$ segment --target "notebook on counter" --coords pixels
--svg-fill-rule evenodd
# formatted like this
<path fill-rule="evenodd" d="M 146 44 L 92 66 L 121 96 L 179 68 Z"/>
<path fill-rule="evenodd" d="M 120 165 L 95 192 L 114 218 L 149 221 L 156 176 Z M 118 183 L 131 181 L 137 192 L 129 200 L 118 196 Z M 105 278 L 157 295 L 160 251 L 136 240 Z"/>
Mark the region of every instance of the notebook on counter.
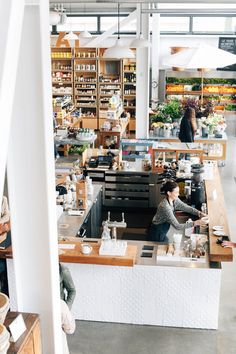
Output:
<path fill-rule="evenodd" d="M 11 247 L 11 232 L 8 232 L 5 239 L 0 242 L 0 250 L 3 249 L 5 249 L 9 247 L 10 245 Z M 0 235 L 0 239 L 1 241 L 1 237 Z"/>

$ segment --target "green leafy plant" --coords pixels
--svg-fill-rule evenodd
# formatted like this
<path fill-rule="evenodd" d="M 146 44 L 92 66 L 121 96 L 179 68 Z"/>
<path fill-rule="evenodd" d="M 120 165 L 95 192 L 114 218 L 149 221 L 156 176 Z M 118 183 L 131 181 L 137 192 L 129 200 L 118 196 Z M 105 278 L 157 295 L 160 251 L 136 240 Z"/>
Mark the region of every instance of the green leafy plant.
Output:
<path fill-rule="evenodd" d="M 82 154 L 89 146 L 89 144 L 85 144 L 81 146 L 72 145 L 69 149 L 68 153 L 71 154 L 77 154 L 82 155 Z"/>
<path fill-rule="evenodd" d="M 151 117 L 151 123 L 157 122 L 166 123 L 171 123 L 176 120 L 180 119 L 183 113 L 181 102 L 177 99 L 173 99 L 162 104 L 158 105 L 156 115 Z"/>

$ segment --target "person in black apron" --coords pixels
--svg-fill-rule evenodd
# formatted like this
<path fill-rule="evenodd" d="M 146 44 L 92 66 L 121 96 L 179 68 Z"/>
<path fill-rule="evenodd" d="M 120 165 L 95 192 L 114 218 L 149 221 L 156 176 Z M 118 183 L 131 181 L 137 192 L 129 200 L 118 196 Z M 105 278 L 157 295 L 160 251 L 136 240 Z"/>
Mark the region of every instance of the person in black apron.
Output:
<path fill-rule="evenodd" d="M 169 180 L 162 187 L 161 191 L 165 193 L 165 196 L 158 206 L 157 211 L 152 221 L 148 234 L 148 241 L 152 241 L 168 243 L 168 239 L 167 234 L 171 225 L 178 231 L 183 231 L 186 226 L 185 222 L 184 224 L 179 223 L 175 215 L 175 211 L 178 210 L 194 215 L 200 218 L 205 215 L 197 209 L 191 207 L 184 203 L 178 198 L 179 194 L 179 188 L 178 184 L 174 181 Z M 200 224 L 200 220 L 197 220 L 192 223 L 192 225 L 188 224 L 188 228 L 189 227 Z"/>

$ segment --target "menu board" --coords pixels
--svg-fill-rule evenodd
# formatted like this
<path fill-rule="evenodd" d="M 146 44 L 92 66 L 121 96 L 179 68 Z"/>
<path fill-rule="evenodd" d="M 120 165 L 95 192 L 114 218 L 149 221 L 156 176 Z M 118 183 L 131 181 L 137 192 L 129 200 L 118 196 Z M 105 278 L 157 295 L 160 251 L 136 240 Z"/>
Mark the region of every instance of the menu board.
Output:
<path fill-rule="evenodd" d="M 236 54 L 236 38 L 228 37 L 220 37 L 219 40 L 219 48 L 223 50 L 227 51 L 233 54 Z M 232 64 L 234 65 L 230 65 L 223 68 L 219 68 L 216 70 L 234 71 L 236 71 L 236 64 Z"/>

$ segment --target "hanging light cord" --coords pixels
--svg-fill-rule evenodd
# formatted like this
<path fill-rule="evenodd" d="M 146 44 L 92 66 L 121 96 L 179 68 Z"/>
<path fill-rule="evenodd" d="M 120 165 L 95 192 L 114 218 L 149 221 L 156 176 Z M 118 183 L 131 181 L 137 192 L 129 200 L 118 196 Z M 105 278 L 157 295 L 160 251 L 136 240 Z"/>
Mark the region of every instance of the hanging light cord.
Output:
<path fill-rule="evenodd" d="M 118 3 L 118 39 L 120 39 L 120 3 Z"/>
<path fill-rule="evenodd" d="M 140 37 L 142 34 L 142 3 L 140 3 Z"/>

